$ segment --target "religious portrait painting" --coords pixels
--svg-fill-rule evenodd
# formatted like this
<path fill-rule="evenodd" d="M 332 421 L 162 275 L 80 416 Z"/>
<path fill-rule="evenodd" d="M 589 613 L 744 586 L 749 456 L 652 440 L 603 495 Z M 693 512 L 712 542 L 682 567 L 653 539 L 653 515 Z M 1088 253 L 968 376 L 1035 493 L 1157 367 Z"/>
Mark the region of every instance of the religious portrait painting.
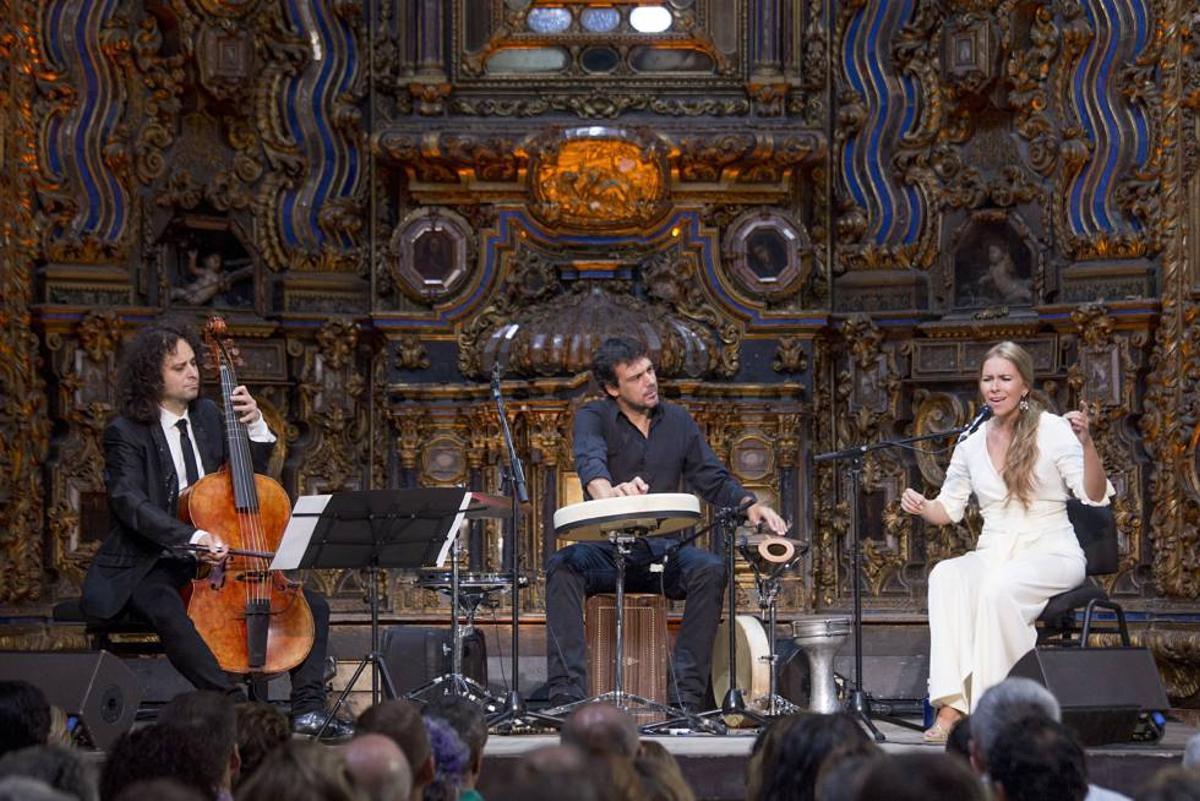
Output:
<path fill-rule="evenodd" d="M 736 282 L 753 296 L 764 296 L 773 300 L 780 300 L 793 296 L 802 289 L 811 272 L 812 262 L 812 248 L 807 232 L 802 226 L 778 209 L 756 209 L 741 216 L 732 222 L 725 238 L 725 260 L 729 271 Z"/>
<path fill-rule="evenodd" d="M 468 264 L 474 241 L 469 224 L 456 213 L 445 209 L 423 208 L 414 211 L 401 221 L 392 234 L 390 245 L 391 274 L 398 288 L 415 301 L 435 301 L 448 297 L 461 287 L 468 273 Z"/>
<path fill-rule="evenodd" d="M 1119 353 L 1115 347 L 1109 350 L 1097 352 L 1085 351 L 1081 357 L 1081 366 L 1084 378 L 1083 398 L 1089 402 L 1110 405 L 1118 405 L 1121 401 L 1121 369 Z"/>

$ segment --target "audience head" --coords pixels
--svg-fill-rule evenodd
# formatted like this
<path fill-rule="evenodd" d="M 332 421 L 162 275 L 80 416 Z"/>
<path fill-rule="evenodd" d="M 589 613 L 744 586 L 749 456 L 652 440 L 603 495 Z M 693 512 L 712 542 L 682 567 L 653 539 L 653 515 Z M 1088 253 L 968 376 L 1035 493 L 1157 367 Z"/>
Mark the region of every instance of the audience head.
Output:
<path fill-rule="evenodd" d="M 468 747 L 470 754 L 470 768 L 463 782 L 463 788 L 474 788 L 482 768 L 483 753 L 488 737 L 487 723 L 482 710 L 477 704 L 463 697 L 448 694 L 435 699 L 425 707 L 424 716 L 437 718 L 449 724 Z"/>
<path fill-rule="evenodd" d="M 0 758 L 0 778 L 11 776 L 23 776 L 40 780 L 53 788 L 70 794 L 81 801 L 95 801 L 98 797 L 98 788 L 94 771 L 82 758 L 78 752 L 63 746 L 33 746 L 9 753 Z"/>
<path fill-rule="evenodd" d="M 488 795 L 488 801 L 563 801 L 563 788 L 538 779 L 524 779 L 505 785 L 495 792 Z M 583 782 L 573 785 L 570 789 L 570 801 L 601 801 L 601 797 L 590 783 Z"/>
<path fill-rule="evenodd" d="M 183 731 L 194 737 L 206 763 L 220 766 L 223 770 L 218 789 L 231 789 L 240 771 L 240 756 L 237 746 L 238 733 L 236 704 L 230 696 L 211 690 L 197 690 L 177 695 L 160 710 L 157 721 L 159 726 Z"/>
<path fill-rule="evenodd" d="M 0 780 L 0 801 L 77 801 L 70 795 L 51 787 L 43 781 L 25 776 L 11 776 Z"/>
<path fill-rule="evenodd" d="M 363 712 L 356 721 L 356 732 L 360 734 L 374 733 L 388 736 L 400 747 L 407 759 L 413 775 L 413 796 L 419 798 L 425 786 L 433 781 L 435 773 L 434 759 L 426 727 L 419 707 L 410 701 L 399 699 L 393 699 L 374 705 Z"/>
<path fill-rule="evenodd" d="M 890 801 L 985 801 L 987 796 L 983 785 L 963 761 L 943 753 L 903 753 L 875 760 L 862 779 L 857 798 L 863 801 L 886 798 Z"/>
<path fill-rule="evenodd" d="M 637 779 L 630 760 L 601 754 L 588 755 L 573 746 L 559 745 L 539 748 L 524 754 L 518 762 L 513 775 L 514 784 L 523 787 L 539 785 L 549 788 L 558 796 L 553 801 L 561 799 L 564 788 L 569 788 L 572 796 L 600 801 L 621 800 L 636 797 Z"/>
<path fill-rule="evenodd" d="M 1062 801 L 1082 801 L 1089 794 L 1085 755 L 1081 745 L 1066 727 L 1042 714 L 1034 714 L 1009 723 L 1002 728 L 988 748 L 988 770 L 996 801 L 1039 801 L 1043 799 L 1056 799 Z"/>
<path fill-rule="evenodd" d="M 1137 801 L 1200 801 L 1200 773 L 1184 768 L 1170 768 L 1161 771 L 1136 795 Z"/>
<path fill-rule="evenodd" d="M 866 739 L 852 741 L 837 747 L 829 753 L 819 768 L 815 785 L 814 794 L 817 801 L 854 801 L 858 798 L 859 790 L 867 774 L 876 760 L 884 758 L 884 752 L 870 740 Z"/>
<path fill-rule="evenodd" d="M 952 727 L 946 741 L 945 748 L 945 753 L 964 759 L 970 765 L 971 718 L 967 716 L 958 720 Z"/>
<path fill-rule="evenodd" d="M 412 791 L 412 772 L 404 753 L 392 739 L 382 734 L 363 734 L 354 738 L 343 747 L 342 754 L 352 783 L 366 794 L 371 801 L 403 801 L 409 798 Z"/>
<path fill-rule="evenodd" d="M 194 789 L 167 777 L 145 781 L 139 781 L 129 785 L 119 793 L 114 801 L 203 801 L 206 797 Z"/>
<path fill-rule="evenodd" d="M 254 775 L 238 788 L 237 801 L 343 801 L 367 801 L 367 796 L 353 785 L 340 750 L 304 740 L 292 740 L 267 756 Z"/>
<path fill-rule="evenodd" d="M 773 757 L 765 755 L 761 765 L 761 787 L 757 801 L 806 801 L 815 798 L 815 787 L 819 772 L 827 756 L 834 751 L 867 740 L 867 736 L 853 717 L 845 713 L 836 713 L 831 715 L 815 715 L 797 716 L 780 736 Z"/>
<path fill-rule="evenodd" d="M 46 744 L 50 729 L 51 713 L 46 697 L 37 686 L 22 680 L 0 681 L 0 755 L 30 746 Z"/>
<path fill-rule="evenodd" d="M 1058 702 L 1047 689 L 1033 680 L 1025 678 L 1009 678 L 993 686 L 983 693 L 971 716 L 971 759 L 976 772 L 982 775 L 988 768 L 988 755 L 991 745 L 1001 730 L 1013 721 L 1033 715 L 1040 715 L 1054 721 L 1061 721 L 1061 711 Z"/>
<path fill-rule="evenodd" d="M 119 738 L 110 750 L 102 772 L 100 787 L 101 801 L 111 801 L 126 787 L 137 782 L 161 778 L 171 778 L 200 792 L 207 799 L 216 799 L 226 772 L 226 765 L 212 761 L 212 749 L 204 745 L 194 733 L 185 729 L 155 724 L 126 733 Z"/>
<path fill-rule="evenodd" d="M 642 801 L 695 801 L 695 795 L 685 779 L 677 761 L 661 744 L 653 741 L 643 741 L 638 755 L 633 764 L 640 786 Z"/>
<path fill-rule="evenodd" d="M 1200 770 L 1200 733 L 1190 736 L 1183 756 L 1182 767 L 1193 770 Z"/>
<path fill-rule="evenodd" d="M 435 779 L 425 788 L 424 795 L 425 801 L 453 801 L 457 799 L 471 766 L 470 750 L 452 727 L 440 718 L 426 716 L 425 721 L 435 764 Z"/>
<path fill-rule="evenodd" d="M 746 766 L 746 798 L 750 801 L 757 801 L 761 790 L 763 765 L 768 762 L 773 762 L 780 738 L 801 715 L 792 715 L 775 719 L 759 730 L 754 740 Z"/>
<path fill-rule="evenodd" d="M 238 783 L 243 782 L 254 773 L 269 753 L 291 740 L 291 731 L 287 717 L 273 705 L 262 702 L 244 702 L 236 705 L 237 748 L 240 760 Z"/>
<path fill-rule="evenodd" d="M 640 746 L 637 724 L 629 714 L 611 704 L 593 703 L 579 707 L 566 720 L 561 731 L 561 741 L 563 745 L 572 746 L 588 754 L 611 754 L 633 760 Z"/>

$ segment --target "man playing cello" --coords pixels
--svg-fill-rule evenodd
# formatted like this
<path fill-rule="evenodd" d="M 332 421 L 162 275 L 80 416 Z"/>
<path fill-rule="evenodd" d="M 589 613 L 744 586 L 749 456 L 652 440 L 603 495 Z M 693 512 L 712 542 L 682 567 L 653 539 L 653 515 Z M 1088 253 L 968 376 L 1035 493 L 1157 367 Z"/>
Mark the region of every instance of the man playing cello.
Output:
<path fill-rule="evenodd" d="M 198 344 L 192 331 L 162 323 L 143 328 L 128 344 L 119 375 L 120 413 L 104 431 L 105 479 L 112 521 L 110 531 L 89 568 L 83 587 L 82 610 L 91 618 L 107 620 L 127 611 L 151 623 L 172 665 L 196 687 L 244 697 L 241 687 L 224 671 L 188 616 L 180 591 L 196 576 L 197 558 L 184 548 L 191 544 L 201 560 L 216 563 L 226 557 L 226 546 L 215 534 L 193 528 L 176 517 L 180 492 L 206 474 L 218 470 L 226 460 L 225 424 L 214 402 L 199 397 L 200 373 L 196 358 Z M 315 735 L 324 723 L 325 691 L 323 677 L 328 641 L 329 607 L 323 597 L 305 588 L 304 593 L 313 614 L 315 635 L 310 653 L 292 672 L 291 708 L 294 732 Z M 247 428 L 255 471 L 264 473 L 275 439 L 249 391 L 241 385 L 229 395 L 238 418 Z M 328 737 L 349 736 L 348 725 L 333 719 L 326 730 Z"/>
<path fill-rule="evenodd" d="M 613 337 L 602 344 L 593 357 L 593 376 L 607 396 L 582 406 L 575 418 L 573 443 L 577 473 L 589 498 L 598 499 L 658 492 L 679 492 L 682 482 L 712 504 L 725 507 L 745 507 L 748 520 L 782 536 L 788 527 L 779 515 L 740 486 L 713 454 L 694 420 L 682 407 L 659 400 L 654 366 L 641 342 Z M 638 542 L 629 560 L 626 585 L 633 592 L 662 592 L 672 599 L 686 598 L 684 616 L 674 655 L 677 682 L 670 688 L 673 704 L 692 712 L 700 707 L 707 686 L 712 647 L 720 614 L 725 571 L 721 557 L 690 545 L 679 550 L 667 562 L 663 573 L 656 577 L 649 566 L 662 558 L 674 541 L 657 537 Z M 552 707 L 582 699 L 586 685 L 583 621 L 583 596 L 614 590 L 616 575 L 612 543 L 576 543 L 555 553 L 547 562 L 548 685 Z"/>

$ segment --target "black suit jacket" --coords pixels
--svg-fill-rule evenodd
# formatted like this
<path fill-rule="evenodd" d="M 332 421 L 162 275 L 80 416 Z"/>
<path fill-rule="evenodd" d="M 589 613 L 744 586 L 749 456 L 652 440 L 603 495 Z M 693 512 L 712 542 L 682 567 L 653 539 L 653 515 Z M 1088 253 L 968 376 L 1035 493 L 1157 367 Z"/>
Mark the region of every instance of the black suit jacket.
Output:
<path fill-rule="evenodd" d="M 92 618 L 109 619 L 121 613 L 133 590 L 169 546 L 188 543 L 196 528 L 177 519 L 179 481 L 165 436 L 158 421 L 146 425 L 121 416 L 113 420 L 104 430 L 105 477 L 111 520 L 109 533 L 92 561 L 83 585 L 82 610 Z M 189 406 L 190 425 L 206 474 L 217 471 L 228 457 L 224 423 L 215 402 L 200 398 Z M 274 443 L 249 443 L 255 470 L 264 473 Z"/>

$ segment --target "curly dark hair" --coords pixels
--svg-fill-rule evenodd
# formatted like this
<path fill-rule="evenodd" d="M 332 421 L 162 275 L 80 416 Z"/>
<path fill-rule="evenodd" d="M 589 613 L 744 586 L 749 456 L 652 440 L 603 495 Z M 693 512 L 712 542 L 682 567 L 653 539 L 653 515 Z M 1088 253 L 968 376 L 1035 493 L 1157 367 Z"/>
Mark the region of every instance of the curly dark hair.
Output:
<path fill-rule="evenodd" d="M 836 750 L 848 748 L 869 739 L 855 720 L 847 712 L 827 715 L 810 715 L 794 716 L 791 723 L 780 735 L 772 759 L 765 759 L 761 765 L 761 784 L 757 801 L 812 801 L 815 797 L 815 788 L 821 766 L 827 757 Z"/>
<path fill-rule="evenodd" d="M 648 350 L 641 341 L 624 337 L 613 337 L 605 340 L 594 353 L 592 361 L 592 376 L 602 388 L 619 386 L 615 370 L 618 364 L 629 364 L 649 355 Z"/>
<path fill-rule="evenodd" d="M 216 799 L 225 765 L 206 760 L 209 752 L 195 733 L 179 728 L 155 724 L 123 734 L 110 750 L 102 772 L 100 791 L 102 801 L 113 801 L 129 784 L 161 778 L 171 778 L 201 793 L 208 799 Z"/>
<path fill-rule="evenodd" d="M 185 340 L 200 357 L 201 345 L 195 330 L 186 322 L 177 320 L 161 320 L 140 330 L 125 346 L 119 373 L 120 408 L 123 414 L 133 420 L 144 423 L 151 423 L 160 419 L 159 405 L 164 386 L 162 373 L 164 358 L 176 349 L 180 340 Z"/>
<path fill-rule="evenodd" d="M 270 753 L 290 741 L 291 732 L 287 717 L 275 707 L 265 702 L 244 702 L 238 704 L 236 709 L 237 723 L 237 741 L 241 764 L 241 771 L 238 779 L 239 783 L 246 781 L 258 768 Z"/>

